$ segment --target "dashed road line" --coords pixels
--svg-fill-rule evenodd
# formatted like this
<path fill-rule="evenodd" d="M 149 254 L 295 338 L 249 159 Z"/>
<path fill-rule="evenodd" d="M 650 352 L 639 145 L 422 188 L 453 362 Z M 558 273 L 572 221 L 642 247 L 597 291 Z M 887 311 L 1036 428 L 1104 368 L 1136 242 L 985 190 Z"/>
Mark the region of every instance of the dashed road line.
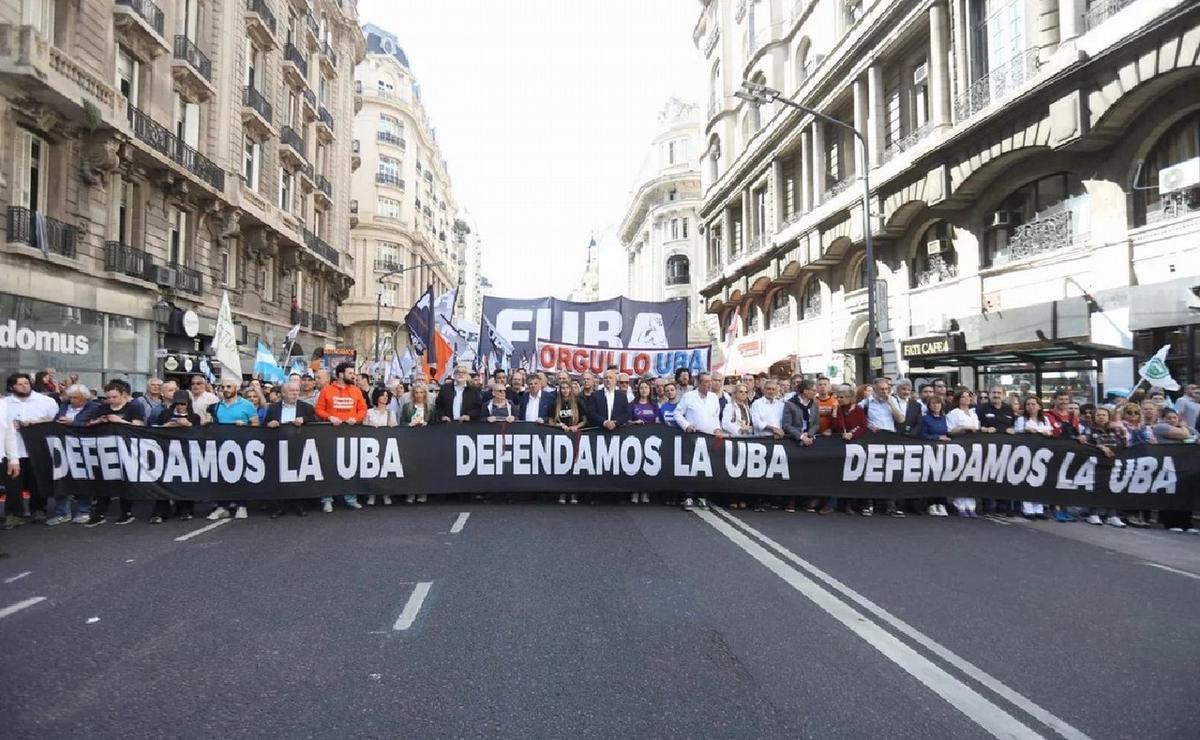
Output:
<path fill-rule="evenodd" d="M 4 579 L 4 584 L 10 584 L 23 578 L 27 576 L 31 575 L 32 571 L 25 571 L 14 576 Z"/>
<path fill-rule="evenodd" d="M 38 596 L 29 598 L 11 605 L 0 610 L 0 619 L 7 617 L 29 607 L 46 600 L 45 596 Z"/>
<path fill-rule="evenodd" d="M 462 532 L 470 515 L 470 512 L 461 512 L 457 517 L 450 530 L 450 534 L 457 534 Z"/>
<path fill-rule="evenodd" d="M 1144 565 L 1193 579 L 1200 580 L 1200 575 L 1153 562 L 1143 562 Z"/>
<path fill-rule="evenodd" d="M 404 631 L 412 627 L 431 588 L 433 582 L 419 582 L 415 587 L 399 616 L 393 626 L 393 631 Z"/>
<path fill-rule="evenodd" d="M 233 520 L 227 518 L 216 521 L 178 537 L 174 538 L 174 541 L 179 542 L 185 541 L 229 523 Z"/>

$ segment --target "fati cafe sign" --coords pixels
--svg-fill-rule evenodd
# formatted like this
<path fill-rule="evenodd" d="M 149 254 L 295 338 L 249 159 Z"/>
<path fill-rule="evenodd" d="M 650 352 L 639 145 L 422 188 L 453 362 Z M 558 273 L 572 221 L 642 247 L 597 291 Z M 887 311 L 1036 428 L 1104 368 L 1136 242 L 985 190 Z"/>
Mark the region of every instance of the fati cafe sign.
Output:
<path fill-rule="evenodd" d="M 952 353 L 965 351 L 965 337 L 960 333 L 906 340 L 901 343 L 901 354 L 903 358 L 911 358 Z"/>
<path fill-rule="evenodd" d="M 14 318 L 0 324 L 0 349 L 12 349 L 73 355 L 88 355 L 90 342 L 88 335 L 65 332 L 36 329 L 20 325 Z"/>

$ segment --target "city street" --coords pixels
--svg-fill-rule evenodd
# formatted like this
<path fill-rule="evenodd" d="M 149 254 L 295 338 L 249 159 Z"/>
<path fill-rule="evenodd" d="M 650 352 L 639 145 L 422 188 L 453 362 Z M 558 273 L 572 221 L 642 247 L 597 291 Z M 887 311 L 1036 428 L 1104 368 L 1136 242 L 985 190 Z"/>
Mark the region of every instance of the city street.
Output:
<path fill-rule="evenodd" d="M 1011 520 L 860 517 L 718 511 L 687 513 L 663 506 L 514 504 L 446 500 L 421 507 L 399 506 L 270 520 L 257 512 L 247 521 L 82 526 L 27 526 L 0 534 L 0 627 L 5 737 L 544 737 L 947 738 L 952 737 L 1195 738 L 1195 703 L 1200 677 L 1200 536 Z"/>

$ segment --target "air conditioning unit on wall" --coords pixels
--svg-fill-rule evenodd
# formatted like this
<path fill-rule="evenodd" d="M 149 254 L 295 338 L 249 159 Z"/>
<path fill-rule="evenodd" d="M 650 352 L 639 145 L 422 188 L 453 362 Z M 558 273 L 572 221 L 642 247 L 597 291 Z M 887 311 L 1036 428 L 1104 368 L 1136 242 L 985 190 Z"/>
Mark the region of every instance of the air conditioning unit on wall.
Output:
<path fill-rule="evenodd" d="M 1158 179 L 1160 194 L 1166 194 L 1200 186 L 1200 156 L 1161 170 Z"/>

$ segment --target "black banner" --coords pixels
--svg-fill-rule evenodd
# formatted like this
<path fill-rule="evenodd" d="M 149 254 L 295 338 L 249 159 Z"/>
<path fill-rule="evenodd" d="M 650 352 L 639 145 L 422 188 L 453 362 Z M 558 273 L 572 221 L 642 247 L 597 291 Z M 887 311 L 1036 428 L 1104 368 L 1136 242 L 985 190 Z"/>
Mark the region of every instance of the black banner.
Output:
<path fill-rule="evenodd" d="M 884 432 L 855 442 L 820 437 L 812 447 L 766 439 L 722 439 L 657 425 L 627 427 L 614 434 L 588 430 L 573 435 L 534 424 L 448 424 L 416 429 L 314 425 L 269 429 L 227 426 L 181 429 L 112 425 L 76 429 L 51 422 L 22 429 L 40 490 L 60 494 L 123 496 L 136 499 L 247 500 L 314 497 L 337 494 L 418 494 L 518 492 L 618 492 L 641 491 L 858 498 L 985 497 L 1120 508 L 1190 509 L 1200 507 L 1200 448 L 1194 445 L 1139 446 L 1111 459 L 1079 442 L 975 433 L 950 442 L 923 442 Z"/>

